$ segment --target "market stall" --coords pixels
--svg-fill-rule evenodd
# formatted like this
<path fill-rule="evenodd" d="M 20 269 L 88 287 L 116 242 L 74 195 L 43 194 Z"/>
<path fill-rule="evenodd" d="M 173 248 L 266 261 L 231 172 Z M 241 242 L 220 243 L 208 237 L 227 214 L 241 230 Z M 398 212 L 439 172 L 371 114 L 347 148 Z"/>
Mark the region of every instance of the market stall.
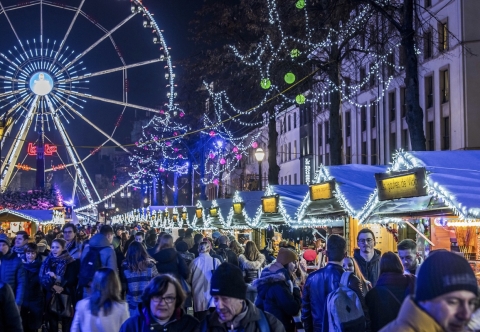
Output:
<path fill-rule="evenodd" d="M 55 210 L 18 210 L 2 209 L 0 212 L 0 228 L 10 237 L 14 237 L 17 232 L 22 230 L 27 232 L 30 236 L 34 236 L 38 230 L 42 231 L 45 233 L 57 226 L 64 225 L 65 221 L 63 212 Z"/>

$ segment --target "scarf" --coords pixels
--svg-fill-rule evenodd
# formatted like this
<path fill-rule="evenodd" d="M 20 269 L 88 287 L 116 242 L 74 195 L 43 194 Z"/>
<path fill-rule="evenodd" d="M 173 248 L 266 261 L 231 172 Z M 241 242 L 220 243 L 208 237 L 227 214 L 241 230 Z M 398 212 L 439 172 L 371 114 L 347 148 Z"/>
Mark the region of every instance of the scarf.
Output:
<path fill-rule="evenodd" d="M 50 272 L 54 272 L 56 276 L 63 277 L 66 271 L 66 268 L 68 264 L 75 261 L 65 249 L 58 257 L 54 257 L 52 253 L 49 254 L 43 263 L 40 270 L 40 277 L 42 286 L 48 291 L 55 284 L 55 279 L 51 277 L 46 273 Z"/>
<path fill-rule="evenodd" d="M 42 261 L 40 255 L 39 257 L 38 255 L 34 261 L 30 263 L 26 262 L 23 263 L 24 269 L 30 272 L 35 273 L 39 273 L 40 268 L 42 264 Z"/>
<path fill-rule="evenodd" d="M 25 245 L 21 247 L 12 246 L 12 251 L 16 254 L 18 255 L 16 256 L 21 256 L 25 254 L 26 245 Z"/>

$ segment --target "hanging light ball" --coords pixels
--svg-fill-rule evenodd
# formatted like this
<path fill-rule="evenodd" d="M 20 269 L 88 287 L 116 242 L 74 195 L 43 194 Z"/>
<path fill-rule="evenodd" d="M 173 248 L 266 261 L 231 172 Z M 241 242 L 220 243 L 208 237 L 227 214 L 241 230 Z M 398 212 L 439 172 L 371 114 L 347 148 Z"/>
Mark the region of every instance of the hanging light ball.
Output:
<path fill-rule="evenodd" d="M 257 142 L 253 142 L 251 146 L 252 146 L 252 148 L 256 149 L 258 147 L 258 143 Z"/>
<path fill-rule="evenodd" d="M 241 160 L 242 159 L 242 155 L 241 154 L 237 154 L 236 157 L 237 160 Z"/>
<path fill-rule="evenodd" d="M 166 170 L 162 167 L 160 167 L 159 170 L 160 172 L 164 172 Z"/>
<path fill-rule="evenodd" d="M 158 137 L 156 136 L 154 136 L 154 141 L 157 141 L 158 139 Z"/>
<path fill-rule="evenodd" d="M 214 179 L 213 182 L 216 186 L 217 185 L 219 184 L 219 180 L 218 179 Z"/>
<path fill-rule="evenodd" d="M 215 135 L 215 133 L 213 130 L 209 132 L 209 136 L 212 137 L 216 136 Z"/>
<path fill-rule="evenodd" d="M 296 96 L 296 102 L 301 105 L 302 103 L 303 105 L 306 101 L 306 99 L 304 95 L 300 94 Z"/>
<path fill-rule="evenodd" d="M 180 112 L 179 115 L 180 117 L 184 117 L 185 115 L 185 113 L 184 112 Z"/>
<path fill-rule="evenodd" d="M 178 158 L 182 159 L 184 157 L 182 156 L 184 155 L 180 154 L 179 153 Z"/>
<path fill-rule="evenodd" d="M 135 142 L 135 145 L 138 146 L 139 144 L 139 142 Z"/>
<path fill-rule="evenodd" d="M 298 0 L 296 3 L 296 8 L 299 9 L 303 9 L 305 6 L 305 0 Z"/>
<path fill-rule="evenodd" d="M 271 87 L 271 83 L 270 79 L 266 78 L 263 78 L 260 83 L 261 87 L 264 89 L 269 89 Z"/>
<path fill-rule="evenodd" d="M 160 114 L 164 114 L 166 112 L 164 110 L 160 110 Z"/>
<path fill-rule="evenodd" d="M 171 142 L 169 141 L 168 140 L 165 144 L 167 145 L 165 146 L 171 146 Z"/>
<path fill-rule="evenodd" d="M 238 151 L 238 147 L 233 147 L 232 151 L 235 153 L 239 152 Z"/>
<path fill-rule="evenodd" d="M 210 160 L 211 159 L 214 159 L 215 157 L 215 155 L 212 151 L 209 155 Z"/>
<path fill-rule="evenodd" d="M 175 152 L 178 152 L 178 148 L 176 146 L 174 149 Z"/>
<path fill-rule="evenodd" d="M 227 161 L 223 158 L 220 159 L 220 164 L 224 165 L 226 162 Z"/>
<path fill-rule="evenodd" d="M 298 49 L 294 49 L 292 50 L 291 50 L 290 54 L 292 58 L 296 58 L 296 57 L 300 56 L 300 51 Z"/>
<path fill-rule="evenodd" d="M 289 73 L 285 74 L 284 79 L 287 84 L 291 84 L 295 82 L 295 75 L 291 72 L 287 72 Z"/>
<path fill-rule="evenodd" d="M 175 135 L 173 136 L 178 136 L 178 132 L 175 131 L 173 134 Z"/>

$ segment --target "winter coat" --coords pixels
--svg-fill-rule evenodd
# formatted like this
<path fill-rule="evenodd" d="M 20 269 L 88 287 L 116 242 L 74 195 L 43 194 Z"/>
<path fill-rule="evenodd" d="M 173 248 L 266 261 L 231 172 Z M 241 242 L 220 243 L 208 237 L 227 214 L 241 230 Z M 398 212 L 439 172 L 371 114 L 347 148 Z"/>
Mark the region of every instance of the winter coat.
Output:
<path fill-rule="evenodd" d="M 148 332 L 152 331 L 173 332 L 192 332 L 197 331 L 199 324 L 198 320 L 192 316 L 184 313 L 182 309 L 177 309 L 172 316 L 170 321 L 163 326 L 156 322 L 151 316 L 149 309 L 140 307 L 139 310 L 139 314 L 129 318 L 120 328 L 120 332 Z"/>
<path fill-rule="evenodd" d="M 426 312 L 417 306 L 411 297 L 409 296 L 403 302 L 398 315 L 396 319 L 380 330 L 380 332 L 422 332 L 426 331 L 431 332 L 444 332 L 444 329 Z"/>
<path fill-rule="evenodd" d="M 303 288 L 302 307 L 302 320 L 306 332 L 324 332 L 329 330 L 327 311 L 325 307 L 328 295 L 339 287 L 340 281 L 344 270 L 341 265 L 333 263 L 328 263 L 325 267 L 311 273 L 308 277 Z M 348 287 L 354 291 L 362 302 L 362 306 L 366 315 L 368 311 L 363 298 L 362 293 L 360 280 L 353 274 L 351 274 L 348 281 Z"/>
<path fill-rule="evenodd" d="M 9 284 L 12 289 L 14 293 L 17 305 L 21 306 L 23 302 L 26 284 L 25 279 L 25 273 L 23 263 L 20 258 L 16 257 L 18 256 L 10 251 L 6 254 L 0 258 L 0 281 Z"/>
<path fill-rule="evenodd" d="M 76 238 L 70 246 L 67 244 L 66 248 L 71 256 L 75 259 L 77 260 L 81 258 L 82 250 L 83 243 L 81 241 L 77 241 L 77 239 Z"/>
<path fill-rule="evenodd" d="M 365 278 L 372 283 L 373 287 L 375 287 L 377 281 L 380 273 L 380 263 L 381 253 L 378 249 L 374 249 L 374 255 L 368 263 L 360 254 L 360 250 L 355 248 L 354 253 L 354 258 L 359 266 Z"/>
<path fill-rule="evenodd" d="M 189 252 L 194 254 L 196 259 L 199 255 L 198 248 L 199 244 L 197 243 L 195 244 L 194 244 L 192 248 L 188 250 Z"/>
<path fill-rule="evenodd" d="M 293 287 L 293 283 L 290 279 L 288 271 L 279 263 L 274 263 L 263 270 L 260 278 L 254 281 L 252 285 L 257 288 L 258 293 L 255 305 L 260 309 L 273 315 L 282 322 L 287 331 L 294 331 L 295 327 L 293 316 L 297 315 L 301 308 L 301 296 L 299 287 Z"/>
<path fill-rule="evenodd" d="M 0 331 L 17 332 L 23 332 L 22 323 L 19 311 L 16 303 L 15 302 L 15 298 L 12 290 L 8 283 L 0 282 Z"/>
<path fill-rule="evenodd" d="M 380 276 L 375 287 L 371 291 L 367 293 L 366 302 L 369 312 L 371 323 L 371 331 L 376 332 L 396 318 L 400 310 L 401 305 L 406 297 L 414 292 L 415 277 L 411 275 L 405 275 L 397 273 L 383 273 Z"/>
<path fill-rule="evenodd" d="M 151 257 L 158 262 L 156 264 L 157 269 L 160 274 L 172 274 L 178 279 L 181 277 L 188 280 L 189 273 L 189 269 L 184 260 L 177 252 L 174 248 L 166 248 L 160 250 Z"/>
<path fill-rule="evenodd" d="M 42 320 L 44 301 L 42 287 L 40 282 L 39 273 L 42 262 L 41 256 L 37 256 L 35 260 L 31 263 L 24 263 L 25 275 L 26 283 L 24 299 L 21 309 L 21 314 L 23 326 L 28 328 L 30 330 L 37 330 L 41 327 Z"/>
<path fill-rule="evenodd" d="M 78 302 L 75 310 L 75 314 L 70 332 L 78 332 L 82 331 L 87 332 L 102 332 L 119 331 L 122 325 L 129 317 L 128 305 L 125 303 L 114 302 L 110 312 L 108 316 L 105 316 L 104 310 L 101 309 L 97 316 L 92 315 L 90 308 L 90 299 L 88 298 Z"/>
<path fill-rule="evenodd" d="M 129 270 L 126 262 L 122 264 L 121 270 L 122 270 L 121 274 L 122 284 L 126 292 L 126 299 L 130 310 L 136 310 L 138 304 L 142 301 L 141 298 L 144 290 L 152 279 L 158 275 L 158 273 L 154 262 L 151 262 L 146 270 L 141 272 L 133 272 Z"/>
<path fill-rule="evenodd" d="M 89 251 L 90 247 L 101 248 L 100 253 L 100 259 L 102 267 L 106 267 L 111 269 L 114 271 L 118 271 L 117 266 L 116 255 L 114 250 L 104 234 L 95 234 L 89 241 L 87 245 L 86 244 L 84 248 L 81 257 L 82 262 Z"/>
<path fill-rule="evenodd" d="M 237 331 L 252 332 L 261 332 L 257 323 L 261 318 L 259 311 L 262 309 L 257 308 L 254 304 L 247 300 L 246 303 L 247 307 L 247 311 L 245 317 L 241 321 L 240 325 L 243 329 L 238 328 Z M 200 332 L 208 331 L 209 332 L 227 332 L 231 329 L 224 324 L 219 320 L 218 314 L 216 311 L 207 316 L 200 326 Z M 276 332 L 295 331 L 293 330 L 286 330 L 280 321 L 273 315 L 267 312 L 263 312 L 270 328 L 270 332 Z"/>
<path fill-rule="evenodd" d="M 190 249 L 194 246 L 195 242 L 194 244 L 194 238 L 190 236 L 188 237 L 184 237 L 183 240 L 188 245 L 188 249 Z"/>
<path fill-rule="evenodd" d="M 184 260 L 187 266 L 189 266 L 192 261 L 196 258 L 194 254 L 187 251 L 188 252 L 178 252 L 178 253 Z"/>
<path fill-rule="evenodd" d="M 237 255 L 225 244 L 220 244 L 218 248 L 217 250 L 216 248 L 216 254 L 222 256 L 223 260 L 236 266 L 239 266 L 239 263 Z M 225 259 L 226 256 L 226 261 Z"/>
<path fill-rule="evenodd" d="M 259 254 L 258 260 L 254 261 L 250 261 L 244 254 L 240 254 L 238 258 L 240 267 L 243 272 L 244 270 L 244 278 L 246 283 L 252 283 L 256 278 L 257 280 L 265 264 L 265 257 L 263 254 Z"/>
<path fill-rule="evenodd" d="M 194 308 L 194 312 L 205 311 L 214 306 L 211 300 L 210 289 L 210 281 L 212 277 L 212 272 L 222 264 L 219 260 L 212 257 L 207 253 L 200 253 L 198 258 L 192 261 L 190 265 L 190 275 L 189 282 L 192 286 L 192 292 Z"/>

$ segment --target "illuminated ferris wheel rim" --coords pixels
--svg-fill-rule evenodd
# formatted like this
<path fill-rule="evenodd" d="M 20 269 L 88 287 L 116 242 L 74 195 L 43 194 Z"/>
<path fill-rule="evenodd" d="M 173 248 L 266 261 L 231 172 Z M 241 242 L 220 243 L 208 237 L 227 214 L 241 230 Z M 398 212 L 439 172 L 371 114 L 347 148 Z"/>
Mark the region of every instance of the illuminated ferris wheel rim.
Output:
<path fill-rule="evenodd" d="M 107 139 L 98 147 L 100 148 L 110 141 L 127 152 L 130 152 L 113 138 L 117 124 L 110 135 L 82 115 L 78 110 L 87 99 L 96 100 L 116 105 L 123 106 L 122 115 L 128 107 L 163 114 L 159 109 L 128 103 L 128 91 L 125 87 L 128 69 L 163 61 L 167 61 L 165 78 L 169 81 L 166 105 L 170 111 L 177 109 L 174 103 L 174 74 L 169 51 L 162 33 L 151 13 L 137 0 L 131 0 L 131 14 L 111 30 L 106 29 L 82 10 L 85 0 L 81 0 L 78 7 L 42 0 L 36 0 L 5 7 L 0 0 L 0 17 L 6 18 L 16 38 L 19 47 L 14 46 L 14 51 L 9 51 L 7 55 L 0 53 L 0 78 L 7 83 L 4 88 L 8 92 L 0 93 L 0 107 L 6 110 L 0 117 L 0 121 L 14 116 L 15 123 L 21 121 L 21 126 L 1 168 L 2 192 L 6 189 L 12 177 L 16 162 L 19 157 L 21 148 L 35 116 L 50 116 L 54 126 L 59 132 L 72 162 L 65 166 L 74 168 L 75 179 L 72 198 L 78 188 L 87 198 L 89 204 L 79 209 L 93 208 L 112 195 L 101 198 L 83 164 L 93 153 L 84 158 L 80 158 L 62 123 L 62 119 L 67 120 L 66 114 L 75 115 L 85 121 Z M 161 55 L 157 58 L 127 65 L 113 38 L 112 34 L 137 14 L 143 15 L 143 26 L 153 30 L 153 42 L 160 45 Z M 90 77 L 104 75 L 121 70 L 124 76 L 123 85 L 123 100 L 114 100 L 75 91 L 75 84 L 87 84 Z M 75 67 L 82 64 L 81 58 L 107 38 L 111 41 L 123 65 L 94 73 L 85 73 L 86 67 L 73 71 Z M 74 51 L 67 55 L 66 41 L 79 15 L 83 16 L 102 31 L 104 35 L 84 51 L 73 58 Z M 43 37 L 43 6 L 49 6 L 76 12 L 64 37 L 58 45 Z M 40 39 L 22 43 L 9 16 L 10 11 L 36 6 L 40 7 Z M 6 135 L 10 134 L 13 125 L 7 129 Z M 120 187 L 120 190 L 129 185 L 130 181 Z M 96 199 L 91 195 L 90 189 L 97 195 Z M 169 117 L 170 112 L 166 112 L 165 117 Z M 1 65 L 9 69 L 2 70 Z M 5 140 L 0 144 L 4 145 Z"/>

